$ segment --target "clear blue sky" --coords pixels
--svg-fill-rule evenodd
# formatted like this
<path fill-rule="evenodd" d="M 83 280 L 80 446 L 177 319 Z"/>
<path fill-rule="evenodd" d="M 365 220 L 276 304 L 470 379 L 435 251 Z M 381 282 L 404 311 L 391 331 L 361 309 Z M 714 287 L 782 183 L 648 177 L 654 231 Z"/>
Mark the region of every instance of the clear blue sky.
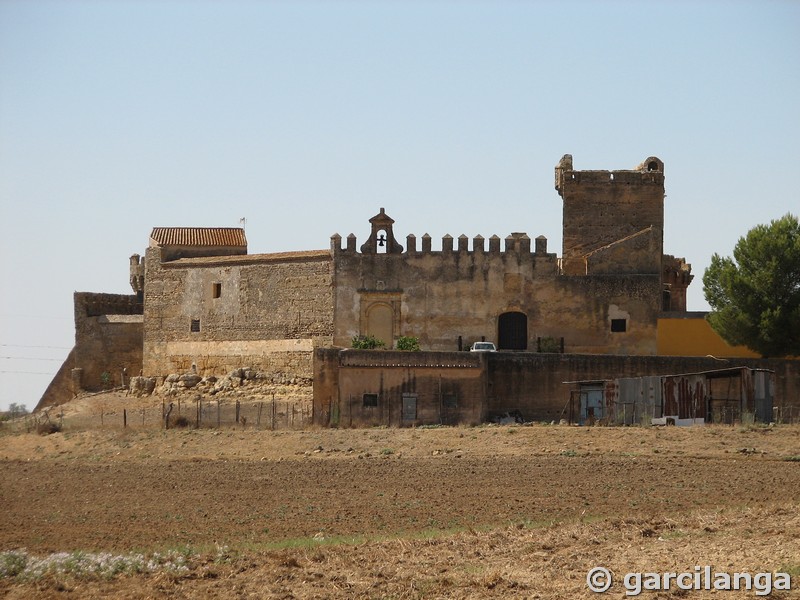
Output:
<path fill-rule="evenodd" d="M 553 167 L 565 152 L 573 155 L 576 169 L 630 169 L 652 154 L 664 160 L 667 186 L 665 252 L 686 257 L 697 275 L 689 294 L 689 309 L 705 310 L 701 278 L 713 252 L 729 255 L 737 239 L 754 225 L 800 210 L 796 177 L 800 163 L 800 1 L 711 2 L 332 1 L 81 1 L 0 0 L 0 282 L 0 409 L 15 401 L 33 408 L 74 341 L 72 295 L 74 291 L 128 293 L 128 256 L 143 252 L 153 226 L 235 226 L 246 216 L 250 253 L 325 248 L 332 233 L 367 239 L 369 218 L 385 206 L 402 243 L 408 233 L 442 236 L 507 235 L 515 230 L 548 237 L 551 251 L 561 251 L 561 201 L 553 187 Z"/>

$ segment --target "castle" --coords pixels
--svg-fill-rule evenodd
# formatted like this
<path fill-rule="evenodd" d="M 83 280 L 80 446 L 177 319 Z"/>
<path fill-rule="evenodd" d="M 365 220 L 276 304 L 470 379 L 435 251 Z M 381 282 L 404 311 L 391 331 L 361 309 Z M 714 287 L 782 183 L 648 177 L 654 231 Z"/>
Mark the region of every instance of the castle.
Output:
<path fill-rule="evenodd" d="M 565 155 L 555 167 L 555 187 L 563 201 L 563 243 L 560 257 L 548 250 L 546 238 L 512 232 L 506 239 L 444 235 L 440 250 L 433 250 L 431 236 L 407 236 L 404 246 L 395 238 L 392 219 L 383 208 L 369 220 L 370 234 L 359 247 L 355 234 L 331 236 L 329 249 L 249 255 L 243 228 L 153 228 L 144 257 L 134 254 L 129 264 L 133 295 L 75 293 L 76 345 L 39 406 L 63 402 L 67 391 L 100 389 L 104 374 L 159 376 L 190 371 L 215 376 L 243 366 L 312 377 L 316 348 L 349 348 L 357 335 L 373 335 L 391 349 L 400 336 L 417 337 L 424 352 L 459 352 L 478 340 L 496 341 L 497 349 L 533 353 L 545 350 L 574 355 L 657 356 L 659 318 L 686 314 L 686 291 L 693 277 L 689 263 L 663 252 L 664 206 L 664 163 L 650 156 L 633 170 L 574 170 L 571 155 Z"/>
<path fill-rule="evenodd" d="M 154 376 L 195 368 L 199 373 L 219 373 L 246 363 L 275 369 L 287 361 L 296 369 L 303 354 L 318 346 L 350 347 L 353 336 L 373 335 L 391 348 L 399 336 L 415 336 L 425 351 L 459 351 L 478 339 L 496 340 L 499 349 L 532 350 L 542 338 L 563 339 L 563 352 L 598 354 L 656 354 L 656 325 L 661 310 L 685 311 L 686 289 L 692 277 L 689 264 L 662 253 L 664 198 L 664 164 L 653 156 L 631 171 L 575 171 L 568 155 L 556 167 L 556 187 L 564 202 L 564 242 L 561 259 L 548 251 L 544 236 L 533 241 L 524 233 L 512 233 L 505 240 L 444 236 L 441 250 L 432 250 L 431 236 L 407 236 L 405 248 L 395 238 L 392 219 L 383 209 L 369 220 L 371 233 L 359 249 L 356 237 L 332 235 L 329 250 L 249 255 L 243 229 L 155 228 L 143 260 L 133 256 L 131 280 L 134 290 L 143 300 L 143 374 Z"/>

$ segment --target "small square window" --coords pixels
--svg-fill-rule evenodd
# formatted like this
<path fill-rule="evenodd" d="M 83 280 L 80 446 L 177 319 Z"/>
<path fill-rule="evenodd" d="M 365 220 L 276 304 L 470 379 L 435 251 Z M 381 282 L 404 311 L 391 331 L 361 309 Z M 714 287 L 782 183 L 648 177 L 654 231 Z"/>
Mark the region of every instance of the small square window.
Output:
<path fill-rule="evenodd" d="M 458 408 L 457 396 L 453 393 L 446 393 L 442 395 L 442 403 L 445 408 L 449 409 L 453 409 Z"/>
<path fill-rule="evenodd" d="M 190 331 L 193 332 L 200 332 L 200 320 L 198 319 L 193 319 L 191 320 Z"/>
<path fill-rule="evenodd" d="M 627 319 L 611 319 L 611 332 L 627 332 Z"/>
<path fill-rule="evenodd" d="M 370 393 L 364 393 L 363 396 L 363 407 L 378 407 L 378 394 Z"/>
<path fill-rule="evenodd" d="M 212 296 L 214 299 L 222 297 L 221 296 L 221 283 L 213 283 L 212 288 Z"/>

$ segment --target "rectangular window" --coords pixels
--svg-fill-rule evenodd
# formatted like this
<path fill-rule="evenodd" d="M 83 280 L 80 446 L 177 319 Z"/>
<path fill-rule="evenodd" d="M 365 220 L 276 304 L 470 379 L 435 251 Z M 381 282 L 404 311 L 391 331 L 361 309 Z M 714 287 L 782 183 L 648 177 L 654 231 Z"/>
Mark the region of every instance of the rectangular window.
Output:
<path fill-rule="evenodd" d="M 627 328 L 627 319 L 611 319 L 611 332 L 626 332 Z"/>
<path fill-rule="evenodd" d="M 455 409 L 458 407 L 457 398 L 456 394 L 452 393 L 444 393 L 442 396 L 442 403 L 444 408 L 451 409 Z"/>
<path fill-rule="evenodd" d="M 364 393 L 363 396 L 363 407 L 378 407 L 378 394 L 370 393 Z"/>
<path fill-rule="evenodd" d="M 662 290 L 662 311 L 667 312 L 671 310 L 671 292 L 668 290 Z"/>
<path fill-rule="evenodd" d="M 221 283 L 213 283 L 212 290 L 212 296 L 214 299 L 222 297 L 221 296 Z"/>
<path fill-rule="evenodd" d="M 200 320 L 198 319 L 193 319 L 191 320 L 190 331 L 193 332 L 200 332 Z"/>

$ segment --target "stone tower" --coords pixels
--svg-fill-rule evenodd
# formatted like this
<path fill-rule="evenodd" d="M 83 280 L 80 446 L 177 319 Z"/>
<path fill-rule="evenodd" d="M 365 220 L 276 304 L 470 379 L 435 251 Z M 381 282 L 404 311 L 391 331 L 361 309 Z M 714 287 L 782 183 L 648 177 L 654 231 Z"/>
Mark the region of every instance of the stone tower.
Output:
<path fill-rule="evenodd" d="M 555 168 L 555 186 L 563 200 L 563 229 L 562 268 L 565 275 L 602 274 L 660 274 L 662 267 L 664 211 L 664 163 L 656 157 L 650 157 L 633 170 L 573 170 L 572 155 L 565 155 Z"/>

